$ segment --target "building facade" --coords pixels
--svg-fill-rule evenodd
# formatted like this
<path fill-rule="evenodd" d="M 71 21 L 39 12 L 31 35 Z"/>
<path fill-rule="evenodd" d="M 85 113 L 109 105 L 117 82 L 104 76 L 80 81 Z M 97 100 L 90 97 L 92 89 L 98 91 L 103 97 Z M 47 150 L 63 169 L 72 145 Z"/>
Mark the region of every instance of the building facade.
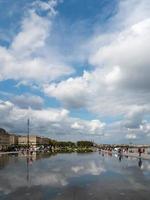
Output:
<path fill-rule="evenodd" d="M 26 135 L 24 136 L 12 134 L 7 133 L 5 129 L 0 128 L 0 150 L 7 150 L 9 146 L 14 145 L 18 145 L 27 146 L 28 144 L 28 136 Z M 33 147 L 36 147 L 40 145 L 49 145 L 51 140 L 49 138 L 36 136 L 37 135 L 30 135 L 29 138 L 29 145 Z"/>
<path fill-rule="evenodd" d="M 29 145 L 35 147 L 33 146 L 44 145 L 49 145 L 50 141 L 49 143 L 50 139 L 48 138 L 46 138 L 33 135 L 30 135 L 29 138 Z M 21 145 L 28 145 L 28 137 L 26 136 L 19 136 L 18 139 L 18 144 Z"/>
<path fill-rule="evenodd" d="M 10 138 L 9 135 L 4 129 L 0 128 L 0 150 L 6 150 L 8 147 L 10 142 Z"/>
<path fill-rule="evenodd" d="M 27 136 L 19 136 L 18 139 L 18 145 L 27 145 Z"/>
<path fill-rule="evenodd" d="M 41 140 L 41 144 L 44 145 L 49 145 L 50 143 L 50 139 L 48 138 L 42 137 Z"/>
<path fill-rule="evenodd" d="M 14 134 L 10 134 L 9 139 L 9 144 L 12 145 L 18 145 L 18 138 L 19 136 Z"/>

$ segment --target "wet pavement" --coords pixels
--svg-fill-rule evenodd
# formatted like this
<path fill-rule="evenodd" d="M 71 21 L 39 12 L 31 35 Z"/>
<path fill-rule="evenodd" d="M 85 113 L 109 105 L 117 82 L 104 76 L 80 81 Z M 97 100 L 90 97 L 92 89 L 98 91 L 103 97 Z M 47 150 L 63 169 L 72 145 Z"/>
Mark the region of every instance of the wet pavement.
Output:
<path fill-rule="evenodd" d="M 34 155 L 28 158 L 24 156 L 16 155 L 0 155 L 0 200 L 73 200 L 118 200 L 150 200 L 150 161 L 135 158 L 119 157 L 114 155 L 102 154 L 96 153 L 80 154 L 73 153 L 71 154 L 62 154 L 50 155 L 46 154 L 42 155 Z"/>

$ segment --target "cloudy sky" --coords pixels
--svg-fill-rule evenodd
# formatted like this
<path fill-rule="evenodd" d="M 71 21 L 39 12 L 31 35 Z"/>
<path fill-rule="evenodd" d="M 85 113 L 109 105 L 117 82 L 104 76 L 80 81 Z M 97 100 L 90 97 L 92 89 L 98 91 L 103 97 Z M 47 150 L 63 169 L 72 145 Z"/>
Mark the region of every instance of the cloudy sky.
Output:
<path fill-rule="evenodd" d="M 27 132 L 27 119 L 30 118 L 31 123 L 30 127 L 33 134 L 37 134 L 61 140 L 71 140 L 88 139 L 100 143 L 150 143 L 150 30 L 150 0 L 20 0 L 0 0 L 0 109 L 0 127 L 4 128 L 8 131 L 23 134 Z"/>

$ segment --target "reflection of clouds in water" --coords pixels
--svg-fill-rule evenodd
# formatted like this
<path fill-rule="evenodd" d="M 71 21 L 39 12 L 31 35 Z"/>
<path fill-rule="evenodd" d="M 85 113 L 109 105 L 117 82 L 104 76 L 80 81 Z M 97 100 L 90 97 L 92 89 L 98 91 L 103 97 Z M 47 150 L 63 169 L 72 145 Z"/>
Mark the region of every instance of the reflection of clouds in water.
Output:
<path fill-rule="evenodd" d="M 76 173 L 77 173 L 82 170 L 84 170 L 84 167 L 82 166 L 75 166 L 71 168 L 72 171 Z"/>
<path fill-rule="evenodd" d="M 121 163 L 118 162 L 114 162 L 114 159 L 110 166 L 108 163 L 107 168 L 106 166 L 106 162 L 105 165 L 106 169 L 109 171 L 113 168 L 113 172 L 118 173 L 121 175 L 124 175 L 125 180 L 127 181 L 129 186 L 132 185 L 133 188 L 136 189 L 145 189 L 149 183 L 147 182 L 147 178 L 146 174 L 149 173 L 150 161 L 141 160 L 141 166 L 139 166 L 139 159 L 130 157 L 128 158 L 123 157 L 123 161 L 122 159 Z M 109 159 L 108 162 L 109 163 Z"/>
<path fill-rule="evenodd" d="M 2 193 L 6 195 L 10 193 L 11 191 L 11 190 L 2 186 L 0 186 L 0 193 Z"/>
<path fill-rule="evenodd" d="M 60 161 L 60 160 L 56 155 L 56 159 L 52 158 L 55 160 L 46 159 L 35 162 L 34 161 L 32 165 L 29 165 L 29 183 L 27 180 L 27 174 L 25 161 L 23 165 L 19 163 L 15 163 L 18 165 L 16 166 L 15 164 L 11 166 L 6 167 L 0 174 L 1 176 L 0 187 L 0 191 L 3 193 L 7 194 L 12 192 L 19 188 L 29 186 L 42 186 L 48 186 L 61 187 L 65 186 L 69 183 L 68 180 L 69 178 L 74 177 L 85 175 L 85 174 L 98 175 L 99 175 L 106 170 L 104 168 L 99 161 L 94 161 L 94 157 L 90 156 L 90 160 L 88 156 L 86 156 L 81 160 L 80 161 L 80 156 L 75 156 L 76 159 L 69 159 L 70 154 L 69 156 L 65 157 Z"/>
<path fill-rule="evenodd" d="M 0 188 L 1 192 L 4 192 L 2 193 L 7 194 L 11 192 L 15 189 L 19 187 L 26 186 L 26 178 L 24 173 L 24 176 L 23 176 L 17 172 L 18 173 L 11 173 L 11 170 L 10 172 L 6 172 L 2 174 L 0 174 Z"/>
<path fill-rule="evenodd" d="M 41 186 L 60 187 L 58 188 L 64 187 L 69 184 L 71 180 L 70 178 L 74 178 L 79 177 L 86 175 L 91 175 L 98 176 L 105 172 L 105 175 L 108 176 L 108 172 L 112 172 L 115 174 L 119 174 L 123 177 L 127 184 L 127 187 L 130 188 L 131 186 L 135 189 L 145 189 L 145 173 L 150 172 L 150 162 L 142 161 L 142 165 L 140 169 L 138 166 L 138 160 L 129 160 L 124 158 L 120 164 L 116 158 L 112 157 L 106 157 L 104 158 L 95 154 L 79 155 L 73 154 L 65 155 L 57 155 L 56 157 L 52 157 L 48 159 L 42 159 L 35 162 L 31 165 L 29 165 L 29 182 L 27 182 L 27 178 L 26 163 L 21 161 L 19 157 L 16 163 L 11 163 L 0 171 L 0 193 L 8 194 L 17 190 L 22 187 L 33 186 Z"/>
<path fill-rule="evenodd" d="M 146 182 L 145 177 L 141 169 L 139 168 L 141 167 L 135 166 L 131 167 L 129 167 L 124 170 L 125 175 L 126 173 L 126 178 L 127 178 L 129 183 L 136 189 L 144 189 L 146 188 L 146 184 L 145 186 Z"/>
<path fill-rule="evenodd" d="M 5 194 L 7 194 L 13 191 L 18 188 L 22 187 L 26 187 L 28 183 L 30 187 L 31 186 L 36 186 L 40 185 L 44 186 L 48 185 L 49 186 L 57 186 L 62 187 L 60 186 L 65 186 L 69 183 L 67 181 L 63 176 L 63 175 L 58 173 L 58 174 L 43 172 L 45 173 L 36 174 L 38 173 L 32 173 L 32 176 L 30 177 L 29 184 L 27 181 L 25 175 L 23 176 L 18 176 L 20 175 L 16 173 L 15 175 L 14 175 L 10 173 L 3 174 L 2 178 L 1 176 L 0 192 L 2 192 Z"/>
<path fill-rule="evenodd" d="M 101 173 L 106 171 L 104 168 L 104 166 L 103 168 L 99 162 L 99 165 L 95 163 L 97 162 L 92 161 L 88 163 L 83 164 L 85 165 L 79 166 L 81 165 L 77 166 L 73 166 L 71 169 L 72 171 L 81 175 L 82 173 L 82 175 L 87 174 L 96 175 L 100 175 Z"/>
<path fill-rule="evenodd" d="M 142 170 L 150 172 L 150 162 L 149 161 L 145 161 L 142 165 L 141 168 Z"/>
<path fill-rule="evenodd" d="M 15 167 L 16 166 L 12 166 L 12 171 L 10 169 L 8 171 L 7 169 L 5 170 L 1 173 L 0 174 L 1 179 L 0 180 L 0 192 L 6 194 L 8 194 L 14 191 L 19 188 L 29 186 L 47 186 L 45 185 L 52 186 L 57 186 L 59 187 L 66 186 L 68 183 L 66 179 L 63 174 L 60 173 L 62 172 L 56 172 L 56 173 L 48 171 L 47 168 L 45 170 L 40 169 L 40 166 L 37 166 L 39 167 L 32 170 L 32 167 L 29 171 L 29 181 L 27 181 L 27 173 L 20 165 L 20 170 L 16 170 L 15 173 L 12 173 L 13 170 L 14 171 L 13 167 Z M 34 165 L 33 166 L 34 168 Z"/>
<path fill-rule="evenodd" d="M 64 175 L 59 174 L 55 174 L 43 173 L 45 174 L 41 174 L 37 176 L 33 179 L 32 180 L 31 185 L 43 185 L 58 186 L 66 186 L 68 183 L 64 177 L 62 176 Z"/>

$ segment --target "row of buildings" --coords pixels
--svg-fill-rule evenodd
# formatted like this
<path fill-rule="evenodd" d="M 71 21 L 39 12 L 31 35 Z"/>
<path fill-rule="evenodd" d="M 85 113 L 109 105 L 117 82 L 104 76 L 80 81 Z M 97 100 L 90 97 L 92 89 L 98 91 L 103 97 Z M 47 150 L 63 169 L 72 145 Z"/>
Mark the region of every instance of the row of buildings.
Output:
<path fill-rule="evenodd" d="M 28 139 L 28 137 L 29 136 L 25 136 L 13 134 L 9 133 L 5 130 L 1 128 L 0 129 L 0 150 L 4 150 L 8 148 L 9 146 L 14 145 L 20 145 L 24 146 L 28 144 L 28 140 L 29 140 L 29 145 L 34 147 L 40 145 L 49 145 L 51 140 L 49 138 L 36 136 L 37 135 L 30 135 Z"/>

